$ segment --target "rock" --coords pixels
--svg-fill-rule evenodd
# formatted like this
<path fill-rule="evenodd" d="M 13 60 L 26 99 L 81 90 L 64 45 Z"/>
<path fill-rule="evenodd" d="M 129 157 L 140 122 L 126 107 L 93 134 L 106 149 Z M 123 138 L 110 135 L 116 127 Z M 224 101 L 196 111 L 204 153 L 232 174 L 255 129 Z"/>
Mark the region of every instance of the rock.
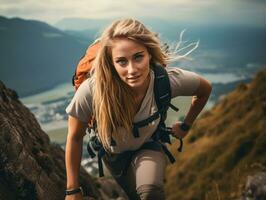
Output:
<path fill-rule="evenodd" d="M 49 137 L 42 129 L 34 116 L 27 107 L 24 106 L 19 100 L 16 92 L 9 89 L 0 81 L 0 199 L 11 200 L 15 199 L 24 200 L 63 200 L 65 196 L 66 174 L 64 152 L 59 145 L 51 143 Z M 101 189 L 101 184 L 97 183 L 97 179 L 92 177 L 81 167 L 79 180 L 86 196 L 90 195 L 98 199 L 108 200 L 112 198 L 106 191 Z M 113 184 L 108 186 L 116 192 L 117 196 L 123 196 L 118 187 Z"/>
<path fill-rule="evenodd" d="M 265 200 L 266 198 L 266 172 L 259 172 L 252 176 L 248 176 L 244 192 L 243 193 L 243 200 Z"/>

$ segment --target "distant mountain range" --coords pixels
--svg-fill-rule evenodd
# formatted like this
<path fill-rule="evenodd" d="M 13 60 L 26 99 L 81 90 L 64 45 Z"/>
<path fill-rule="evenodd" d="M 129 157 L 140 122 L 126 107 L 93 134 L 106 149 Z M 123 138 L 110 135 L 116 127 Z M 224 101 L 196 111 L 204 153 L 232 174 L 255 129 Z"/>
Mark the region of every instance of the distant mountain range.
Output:
<path fill-rule="evenodd" d="M 186 44 L 200 40 L 200 46 L 191 54 L 195 61 L 194 63 L 188 62 L 181 62 L 180 64 L 189 68 L 192 68 L 198 71 L 214 73 L 223 72 L 229 72 L 238 73 L 246 75 L 253 74 L 266 63 L 266 59 L 265 55 L 266 49 L 266 27 L 257 27 L 238 25 L 212 24 L 200 24 L 178 23 L 171 19 L 166 20 L 166 19 L 139 17 L 138 19 L 146 25 L 150 29 L 158 33 L 163 41 L 170 43 L 179 40 L 179 35 L 182 30 L 186 29 L 183 40 L 188 42 Z M 108 24 L 112 22 L 113 19 L 95 19 L 73 18 L 65 18 L 54 24 L 54 26 L 71 33 L 88 39 L 99 36 L 99 32 Z"/>
<path fill-rule="evenodd" d="M 17 18 L 8 19 L 0 16 L 0 78 L 7 86 L 16 90 L 21 97 L 36 93 L 50 88 L 60 83 L 70 81 L 76 65 L 80 58 L 84 53 L 88 44 L 91 42 L 82 38 L 75 37 L 66 33 L 43 22 L 31 20 L 25 20 Z"/>
<path fill-rule="evenodd" d="M 110 23 L 113 19 L 81 19 L 77 18 L 61 20 L 53 26 L 43 22 L 32 20 L 25 20 L 18 18 L 9 19 L 4 17 L 0 17 L 0 78 L 7 86 L 16 90 L 21 98 L 26 96 L 47 90 L 58 84 L 70 81 L 76 65 L 88 46 L 95 38 L 99 36 L 103 28 Z M 249 78 L 266 63 L 266 59 L 265 55 L 266 49 L 266 28 L 247 27 L 239 26 L 211 25 L 179 24 L 172 20 L 141 18 L 139 19 L 148 27 L 159 34 L 163 41 L 171 45 L 172 41 L 178 41 L 180 32 L 184 29 L 188 29 L 185 34 L 183 40 L 189 42 L 200 40 L 200 46 L 190 55 L 195 61 L 181 61 L 172 64 L 178 66 L 201 73 L 234 73 Z"/>

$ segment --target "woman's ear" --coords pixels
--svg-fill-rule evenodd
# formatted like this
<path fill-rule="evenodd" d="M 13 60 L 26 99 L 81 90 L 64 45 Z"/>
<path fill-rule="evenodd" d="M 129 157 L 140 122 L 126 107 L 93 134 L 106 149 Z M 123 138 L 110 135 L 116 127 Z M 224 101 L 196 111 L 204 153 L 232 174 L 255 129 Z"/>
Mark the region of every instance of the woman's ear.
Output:
<path fill-rule="evenodd" d="M 150 53 L 149 55 L 149 59 L 150 61 L 152 57 Z"/>

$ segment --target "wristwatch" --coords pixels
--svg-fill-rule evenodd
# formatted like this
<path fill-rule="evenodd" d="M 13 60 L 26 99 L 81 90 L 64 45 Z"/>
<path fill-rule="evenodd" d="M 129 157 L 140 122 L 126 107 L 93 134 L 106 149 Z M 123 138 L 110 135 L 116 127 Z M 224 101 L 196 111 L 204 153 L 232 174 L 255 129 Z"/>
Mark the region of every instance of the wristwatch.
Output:
<path fill-rule="evenodd" d="M 82 187 L 78 187 L 78 188 L 69 189 L 65 190 L 65 195 L 72 195 L 78 193 L 82 192 L 81 193 L 83 196 L 83 191 Z"/>
<path fill-rule="evenodd" d="M 184 122 L 183 121 L 180 125 L 180 128 L 181 130 L 186 132 L 189 131 L 190 127 L 190 125 L 189 125 Z"/>

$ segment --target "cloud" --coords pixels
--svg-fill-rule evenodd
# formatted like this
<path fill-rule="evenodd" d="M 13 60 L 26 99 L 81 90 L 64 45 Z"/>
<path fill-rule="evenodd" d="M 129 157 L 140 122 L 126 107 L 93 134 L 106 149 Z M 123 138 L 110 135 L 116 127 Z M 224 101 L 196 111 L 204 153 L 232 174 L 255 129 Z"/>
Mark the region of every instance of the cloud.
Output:
<path fill-rule="evenodd" d="M 52 24 L 63 18 L 79 17 L 82 18 L 105 18 L 126 17 L 130 16 L 135 17 L 153 17 L 174 20 L 178 22 L 199 23 L 234 23 L 253 24 L 263 26 L 266 15 L 266 2 L 263 0 L 248 1 L 250 0 L 237 0 L 233 1 L 229 0 L 196 0 L 198 1 L 190 0 L 145 0 L 147 1 L 137 0 L 133 1 L 129 0 L 99 0 L 95 1 L 81 0 L 66 0 L 62 1 L 56 0 L 48 0 L 44 1 L 38 0 L 0 0 L 0 14 L 9 17 L 17 16 L 28 19 L 37 19 L 48 22 Z"/>

